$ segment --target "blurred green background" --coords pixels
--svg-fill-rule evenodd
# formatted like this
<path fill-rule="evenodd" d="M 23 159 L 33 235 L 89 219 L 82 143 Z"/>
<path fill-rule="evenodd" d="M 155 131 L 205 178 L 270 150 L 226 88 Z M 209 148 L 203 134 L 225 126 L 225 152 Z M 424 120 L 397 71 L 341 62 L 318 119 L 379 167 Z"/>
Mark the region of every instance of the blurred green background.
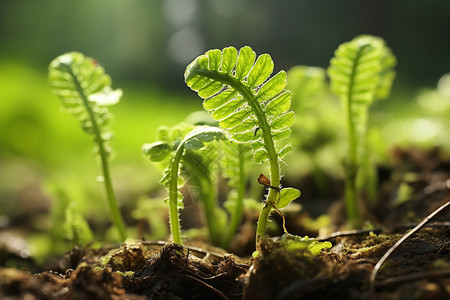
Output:
<path fill-rule="evenodd" d="M 307 65 L 325 68 L 338 45 L 360 34 L 371 34 L 383 37 L 398 59 L 397 77 L 391 98 L 374 107 L 374 121 L 384 126 L 391 135 L 382 137 L 388 145 L 405 142 L 429 146 L 442 145 L 449 148 L 448 122 L 450 111 L 448 78 L 436 89 L 439 79 L 450 70 L 450 2 L 446 0 L 425 2 L 417 0 L 406 1 L 316 0 L 312 1 L 288 0 L 271 1 L 239 0 L 166 0 L 162 1 L 114 0 L 21 1 L 1 0 L 0 5 L 0 229 L 21 227 L 25 236 L 28 229 L 42 234 L 29 239 L 31 244 L 35 243 L 32 253 L 44 252 L 42 244 L 49 243 L 47 232 L 59 224 L 63 206 L 76 198 L 76 210 L 99 228 L 108 226 L 101 187 L 94 181 L 100 170 L 92 154 L 93 143 L 80 129 L 76 119 L 60 111 L 59 99 L 51 93 L 46 77 L 48 63 L 56 56 L 69 51 L 79 51 L 98 60 L 112 78 L 114 88 L 123 88 L 124 95 L 120 103 L 111 109 L 115 117 L 113 128 L 115 135 L 112 145 L 116 152 L 111 167 L 121 205 L 133 205 L 141 194 L 157 193 L 160 173 L 142 157 L 140 148 L 143 143 L 154 141 L 156 128 L 160 125 L 173 125 L 183 120 L 192 112 L 201 109 L 201 101 L 184 84 L 183 75 L 186 65 L 198 55 L 211 48 L 251 46 L 258 54 L 271 53 L 277 71 L 299 65 Z"/>

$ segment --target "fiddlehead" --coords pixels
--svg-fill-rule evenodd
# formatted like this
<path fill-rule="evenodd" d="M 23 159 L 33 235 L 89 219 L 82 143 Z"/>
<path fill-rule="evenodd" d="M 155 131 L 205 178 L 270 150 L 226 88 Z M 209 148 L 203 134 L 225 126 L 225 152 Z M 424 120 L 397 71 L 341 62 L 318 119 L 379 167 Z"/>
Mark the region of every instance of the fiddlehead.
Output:
<path fill-rule="evenodd" d="M 122 94 L 122 90 L 112 90 L 110 77 L 104 71 L 104 70 L 94 59 L 86 57 L 82 53 L 72 52 L 60 56 L 54 59 L 49 66 L 49 80 L 55 94 L 59 96 L 66 111 L 77 117 L 83 130 L 88 134 L 93 136 L 101 162 L 103 173 L 103 180 L 112 217 L 114 223 L 119 232 L 121 239 L 125 240 L 126 236 L 124 223 L 118 207 L 112 185 L 108 162 L 108 157 L 111 152 L 108 143 L 112 136 L 112 132 L 109 128 L 112 116 L 107 107 L 118 102 Z"/>
<path fill-rule="evenodd" d="M 144 144 L 142 149 L 144 154 L 148 156 L 151 161 L 155 162 L 159 162 L 169 158 L 163 177 L 160 182 L 168 189 L 169 197 L 168 196 L 170 222 L 173 241 L 178 244 L 182 244 L 181 231 L 180 223 L 178 213 L 178 209 L 183 207 L 183 195 L 177 190 L 185 184 L 180 175 L 180 168 L 182 163 L 200 173 L 209 171 L 208 167 L 201 163 L 201 157 L 191 152 L 204 149 L 206 143 L 222 137 L 223 133 L 222 129 L 215 127 L 206 126 L 192 127 L 187 125 L 183 127 L 176 128 L 170 132 L 165 130 L 159 134 L 162 140 L 151 144 Z M 207 217 L 215 218 L 215 214 L 214 207 L 208 207 Z M 185 137 L 178 138 L 180 135 Z M 206 174 L 201 175 L 206 177 Z M 214 224 L 210 222 L 207 224 Z"/>
<path fill-rule="evenodd" d="M 348 147 L 346 194 L 347 215 L 351 222 L 356 224 L 359 216 L 356 200 L 356 182 L 358 170 L 365 153 L 365 138 L 367 127 L 368 112 L 370 104 L 376 99 L 383 99 L 388 97 L 395 74 L 393 68 L 396 63 L 396 58 L 381 38 L 364 35 L 356 38 L 349 42 L 340 45 L 335 52 L 335 56 L 331 59 L 328 74 L 331 80 L 331 89 L 342 101 L 347 119 Z"/>
<path fill-rule="evenodd" d="M 275 142 L 288 137 L 291 132 L 290 127 L 295 121 L 295 112 L 289 111 L 290 105 L 291 93 L 285 89 L 286 85 L 286 73 L 281 71 L 269 79 L 274 67 L 271 57 L 267 54 L 263 54 L 256 59 L 256 54 L 249 46 L 240 49 L 239 53 L 235 48 L 229 47 L 222 50 L 211 50 L 200 56 L 189 65 L 185 72 L 185 78 L 186 84 L 204 99 L 203 105 L 205 109 L 212 112 L 213 118 L 219 121 L 219 125 L 227 130 L 233 140 L 243 143 L 250 143 L 253 149 L 253 159 L 259 163 L 267 160 L 269 162 L 271 187 L 265 206 L 262 211 L 258 222 L 257 235 L 261 236 L 265 235 L 265 229 L 269 212 L 281 202 L 286 203 L 280 199 L 280 180 L 281 176 L 279 162 L 286 154 L 292 150 L 292 146 L 288 144 L 281 148 L 277 146 Z M 290 199 L 288 203 L 299 196 L 300 192 L 296 190 L 295 194 L 297 197 Z M 291 195 L 295 193 L 285 192 L 281 195 Z"/>

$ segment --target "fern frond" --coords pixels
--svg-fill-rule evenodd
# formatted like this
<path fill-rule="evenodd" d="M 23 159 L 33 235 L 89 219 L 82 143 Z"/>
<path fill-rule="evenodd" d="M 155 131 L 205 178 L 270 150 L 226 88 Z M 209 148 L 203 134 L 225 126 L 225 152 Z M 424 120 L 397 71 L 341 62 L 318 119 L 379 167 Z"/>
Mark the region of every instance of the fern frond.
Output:
<path fill-rule="evenodd" d="M 381 99 L 385 98 L 389 95 L 391 87 L 395 74 L 393 68 L 396 63 L 395 57 L 382 39 L 374 36 L 363 35 L 356 38 L 349 42 L 341 44 L 335 52 L 335 56 L 331 59 L 328 74 L 331 80 L 331 89 L 343 102 L 347 115 L 349 129 L 353 134 L 361 136 L 365 134 L 367 123 L 367 118 L 368 106 L 376 99 Z M 356 136 L 353 138 L 357 139 L 360 137 Z M 352 154 L 356 156 L 356 152 Z"/>
<path fill-rule="evenodd" d="M 121 239 L 125 241 L 126 235 L 125 226 L 119 210 L 114 192 L 112 186 L 108 163 L 108 157 L 111 151 L 107 144 L 112 136 L 112 132 L 109 127 L 112 117 L 107 107 L 118 102 L 122 94 L 121 90 L 112 90 L 110 77 L 105 74 L 104 70 L 94 59 L 86 57 L 82 54 L 77 52 L 70 52 L 56 58 L 50 63 L 48 72 L 49 80 L 55 94 L 59 95 L 64 108 L 70 113 L 76 116 L 79 121 L 82 128 L 86 133 L 92 136 L 96 145 L 96 150 L 100 157 L 103 173 L 103 180 L 113 221 L 119 232 Z"/>
<path fill-rule="evenodd" d="M 72 52 L 60 56 L 54 59 L 49 66 L 49 80 L 55 94 L 61 98 L 63 109 L 77 117 L 83 130 L 87 133 L 95 136 L 98 129 L 101 138 L 104 142 L 112 138 L 112 132 L 109 127 L 112 117 L 112 115 L 106 107 L 117 103 L 122 95 L 121 89 L 113 90 L 111 87 L 111 80 L 104 70 L 95 60 L 77 52 Z"/>
<path fill-rule="evenodd" d="M 187 68 L 185 74 L 186 84 L 204 99 L 203 105 L 205 109 L 211 112 L 214 119 L 219 121 L 219 125 L 227 130 L 233 140 L 243 143 L 251 143 L 255 153 L 254 158 L 258 163 L 267 159 L 271 142 L 268 137 L 275 141 L 283 139 L 290 135 L 290 127 L 295 119 L 295 114 L 289 110 L 291 102 L 291 93 L 286 90 L 286 74 L 283 70 L 269 79 L 274 67 L 271 57 L 267 54 L 260 55 L 256 60 L 256 54 L 249 46 L 241 48 L 239 52 L 233 47 L 226 48 L 221 51 L 217 49 L 209 51 L 192 62 Z"/>
<path fill-rule="evenodd" d="M 365 147 L 365 137 L 367 129 L 369 105 L 376 99 L 386 98 L 389 94 L 395 74 L 393 68 L 396 62 L 395 57 L 382 39 L 374 36 L 362 35 L 349 42 L 340 45 L 335 52 L 335 56 L 331 59 L 328 74 L 331 80 L 331 89 L 342 101 L 345 110 L 348 138 L 348 153 L 346 171 L 346 194 L 347 212 L 350 222 L 354 225 L 360 221 L 356 200 L 356 182 L 362 159 L 368 159 Z"/>
<path fill-rule="evenodd" d="M 73 241 L 74 245 L 83 246 L 87 244 L 93 240 L 93 234 L 91 230 L 87 221 L 83 217 L 80 213 L 76 212 L 75 208 L 73 203 L 70 203 L 65 210 L 65 220 L 62 225 L 65 231 L 66 237 L 69 241 Z"/>
<path fill-rule="evenodd" d="M 226 129 L 232 139 L 240 143 L 250 143 L 253 150 L 253 159 L 258 163 L 269 161 L 271 187 L 268 194 L 265 206 L 262 210 L 258 221 L 257 232 L 257 237 L 264 236 L 269 213 L 282 202 L 280 190 L 280 180 L 281 176 L 279 163 L 283 156 L 294 148 L 289 144 L 281 148 L 274 143 L 291 135 L 291 127 L 295 120 L 295 112 L 289 111 L 291 103 L 291 92 L 286 90 L 286 74 L 283 70 L 270 78 L 274 68 L 274 64 L 269 54 L 262 54 L 257 59 L 255 53 L 250 47 L 246 46 L 237 51 L 234 47 L 225 48 L 221 51 L 217 49 L 208 51 L 194 60 L 185 70 L 185 82 L 192 90 L 196 91 L 201 98 L 205 99 L 203 103 L 204 108 L 212 113 L 212 117 L 219 122 L 219 126 Z"/>
<path fill-rule="evenodd" d="M 331 90 L 346 102 L 350 102 L 360 104 L 369 104 L 375 99 L 383 99 L 388 96 L 395 74 L 393 68 L 396 63 L 395 57 L 381 38 L 371 36 L 363 35 L 339 46 L 330 62 L 330 66 L 328 69 L 328 74 L 331 80 Z"/>
<path fill-rule="evenodd" d="M 208 160 L 207 157 L 203 157 L 197 153 L 192 152 L 199 151 L 205 147 L 205 143 L 221 138 L 224 133 L 222 129 L 216 127 L 206 126 L 199 126 L 195 127 L 185 124 L 173 128 L 171 131 L 166 128 L 159 129 L 159 136 L 164 140 L 149 144 L 144 144 L 142 148 L 143 153 L 150 158 L 151 161 L 158 162 L 163 161 L 167 158 L 170 158 L 164 171 L 163 177 L 160 182 L 168 189 L 169 195 L 168 199 L 169 204 L 170 222 L 173 239 L 175 243 L 182 244 L 181 234 L 178 213 L 178 209 L 183 207 L 183 195 L 177 190 L 184 184 L 180 175 L 180 170 L 183 165 L 200 176 L 206 176 L 206 174 L 199 175 L 200 173 L 209 172 L 210 167 L 206 165 Z M 214 217 L 213 208 L 212 206 L 210 216 Z M 183 158 L 188 160 L 183 162 Z"/>
<path fill-rule="evenodd" d="M 225 247 L 229 245 L 233 238 L 241 222 L 244 208 L 244 200 L 246 192 L 246 188 L 248 183 L 248 173 L 247 162 L 251 161 L 251 147 L 248 145 L 240 143 L 222 143 L 223 155 L 220 163 L 222 167 L 223 176 L 228 180 L 228 185 L 231 189 L 227 196 L 224 206 L 231 216 L 229 220 L 228 229 L 227 233 L 225 235 L 223 245 Z"/>

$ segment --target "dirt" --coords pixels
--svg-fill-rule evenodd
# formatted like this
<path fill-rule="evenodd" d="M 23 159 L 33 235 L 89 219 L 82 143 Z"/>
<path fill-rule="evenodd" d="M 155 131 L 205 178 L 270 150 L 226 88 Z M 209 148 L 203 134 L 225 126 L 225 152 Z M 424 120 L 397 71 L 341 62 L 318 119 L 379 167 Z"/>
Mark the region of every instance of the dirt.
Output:
<path fill-rule="evenodd" d="M 380 200 L 369 209 L 373 227 L 367 230 L 341 231 L 320 238 L 331 242 L 333 247 L 315 256 L 307 251 L 292 251 L 280 246 L 280 239 L 275 237 L 261 240 L 259 257 L 251 258 L 254 231 L 251 225 L 255 216 L 248 214 L 233 245 L 240 257 L 210 246 L 193 242 L 183 247 L 177 244 L 142 241 L 94 250 L 90 248 L 75 248 L 42 270 L 33 267 L 33 261 L 22 259 L 19 255 L 0 247 L 0 264 L 7 259 L 14 261 L 26 271 L 19 268 L 0 268 L 0 299 L 7 299 L 335 299 L 450 299 L 450 209 L 446 209 L 394 251 L 378 272 L 375 283 L 375 294 L 370 293 L 370 277 L 376 263 L 403 235 L 435 209 L 450 201 L 450 163 L 441 161 L 439 153 L 397 149 L 393 154 L 394 167 L 380 178 Z M 402 202 L 395 202 L 401 185 L 408 184 L 410 200 Z M 336 221 L 333 226 L 337 229 L 339 225 Z"/>

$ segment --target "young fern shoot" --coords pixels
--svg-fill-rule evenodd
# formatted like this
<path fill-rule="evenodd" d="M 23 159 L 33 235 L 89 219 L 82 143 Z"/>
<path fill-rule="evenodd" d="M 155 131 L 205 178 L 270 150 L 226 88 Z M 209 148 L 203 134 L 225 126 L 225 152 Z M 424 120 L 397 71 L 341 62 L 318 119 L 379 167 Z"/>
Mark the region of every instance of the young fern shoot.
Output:
<path fill-rule="evenodd" d="M 250 143 L 253 149 L 253 159 L 258 163 L 269 161 L 270 176 L 269 193 L 264 207 L 261 211 L 257 227 L 257 241 L 262 237 L 266 237 L 266 228 L 269 214 L 272 209 L 282 208 L 300 196 L 300 191 L 292 188 L 281 189 L 280 180 L 281 176 L 280 167 L 280 160 L 293 149 L 289 143 L 280 149 L 275 142 L 288 137 L 291 133 L 290 127 L 295 121 L 295 112 L 289 111 L 290 105 L 291 93 L 286 90 L 286 73 L 281 71 L 269 79 L 274 67 L 271 57 L 267 54 L 263 54 L 256 59 L 256 54 L 249 46 L 241 48 L 239 52 L 233 47 L 224 48 L 222 51 L 217 49 L 208 51 L 194 60 L 185 70 L 185 82 L 192 90 L 197 91 L 199 96 L 204 99 L 203 106 L 206 110 L 211 111 L 214 119 L 219 121 L 219 126 L 227 130 L 232 140 L 241 143 Z"/>
<path fill-rule="evenodd" d="M 178 212 L 179 208 L 183 208 L 183 196 L 178 190 L 183 184 L 181 177 L 179 176 L 182 159 L 192 150 L 199 150 L 204 148 L 206 142 L 210 142 L 223 136 L 223 132 L 221 128 L 206 126 L 201 126 L 193 129 L 186 134 L 182 140 L 176 143 L 175 148 L 166 141 L 160 141 L 150 144 L 144 144 L 142 150 L 145 155 L 153 162 L 159 162 L 169 157 L 171 158 L 160 182 L 168 189 L 169 195 L 168 199 L 169 205 L 169 212 L 170 224 L 173 242 L 182 245 L 181 227 Z M 214 218 L 215 214 L 214 207 L 207 206 L 207 217 Z M 208 224 L 214 224 L 212 219 Z"/>
<path fill-rule="evenodd" d="M 82 128 L 85 132 L 93 137 L 96 144 L 96 150 L 100 158 L 103 176 L 102 180 L 104 184 L 111 214 L 112 220 L 119 233 L 121 240 L 126 240 L 126 235 L 125 226 L 118 206 L 112 184 L 108 161 L 111 150 L 108 145 L 108 141 L 112 138 L 112 133 L 109 126 L 112 116 L 107 107 L 118 102 L 122 94 L 122 90 L 112 90 L 110 77 L 104 71 L 104 70 L 94 59 L 86 57 L 80 53 L 72 52 L 60 56 L 54 59 L 49 66 L 49 80 L 55 94 L 57 94 L 61 99 L 63 107 L 66 111 L 74 115 L 79 121 Z"/>
<path fill-rule="evenodd" d="M 244 206 L 245 190 L 247 183 L 247 175 L 246 162 L 252 157 L 249 157 L 250 151 L 250 147 L 247 145 L 239 143 L 224 143 L 223 149 L 225 153 L 222 161 L 224 174 L 225 178 L 229 178 L 229 185 L 232 189 L 228 195 L 224 205 L 231 216 L 228 225 L 228 230 L 224 236 L 222 243 L 222 247 L 227 248 L 234 237 L 241 222 Z"/>
<path fill-rule="evenodd" d="M 393 68 L 396 63 L 396 58 L 381 38 L 365 35 L 357 37 L 349 42 L 341 44 L 335 52 L 335 56 L 331 59 L 328 72 L 331 82 L 331 89 L 341 100 L 344 106 L 348 139 L 348 155 L 346 165 L 346 183 L 345 192 L 347 216 L 352 226 L 358 226 L 361 220 L 357 202 L 357 178 L 362 164 L 362 160 L 365 156 L 365 138 L 367 126 L 369 106 L 376 99 L 383 99 L 388 97 L 395 74 Z"/>

